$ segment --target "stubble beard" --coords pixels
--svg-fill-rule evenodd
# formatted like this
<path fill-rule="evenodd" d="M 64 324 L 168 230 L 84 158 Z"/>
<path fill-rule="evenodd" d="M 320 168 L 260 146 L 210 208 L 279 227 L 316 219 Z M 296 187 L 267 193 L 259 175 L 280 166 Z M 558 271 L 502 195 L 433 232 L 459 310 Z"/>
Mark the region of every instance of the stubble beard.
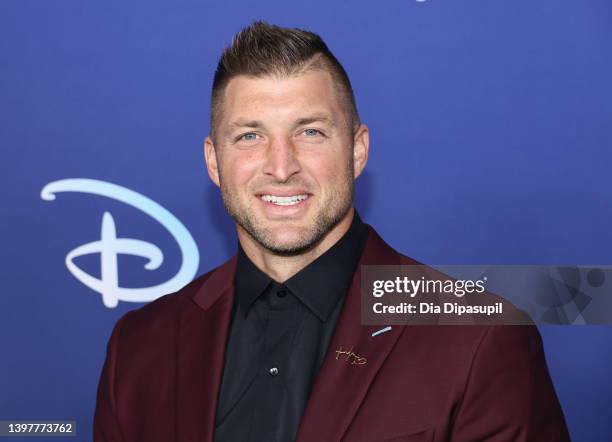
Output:
<path fill-rule="evenodd" d="M 229 214 L 234 220 L 239 225 L 258 243 L 263 247 L 274 254 L 281 256 L 293 256 L 302 254 L 314 248 L 346 215 L 352 207 L 354 199 L 354 179 L 352 165 L 350 165 L 349 172 L 345 174 L 346 178 L 342 184 L 342 188 L 332 193 L 331 200 L 323 205 L 314 223 L 291 244 L 281 244 L 270 230 L 257 220 L 254 210 L 249 206 L 241 203 L 237 194 L 220 178 L 220 186 L 224 205 Z"/>

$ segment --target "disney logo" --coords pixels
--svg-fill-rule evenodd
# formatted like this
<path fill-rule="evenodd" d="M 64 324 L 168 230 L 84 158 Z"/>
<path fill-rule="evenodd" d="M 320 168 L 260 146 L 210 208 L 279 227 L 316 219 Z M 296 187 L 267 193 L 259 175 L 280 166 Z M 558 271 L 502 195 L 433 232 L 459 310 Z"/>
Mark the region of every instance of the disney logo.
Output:
<path fill-rule="evenodd" d="M 119 287 L 117 258 L 119 254 L 135 255 L 148 259 L 143 268 L 154 271 L 162 264 L 164 256 L 161 250 L 154 244 L 137 239 L 117 237 L 114 219 L 110 212 L 103 213 L 100 239 L 80 246 L 72 250 L 66 255 L 65 264 L 72 275 L 89 288 L 101 294 L 104 305 L 109 308 L 117 307 L 119 300 L 130 302 L 148 302 L 168 293 L 176 291 L 191 281 L 197 272 L 199 261 L 199 255 L 196 243 L 187 229 L 172 213 L 151 199 L 130 189 L 108 182 L 93 179 L 75 178 L 55 181 L 45 185 L 41 191 L 41 199 L 49 201 L 55 200 L 58 192 L 75 192 L 92 194 L 102 196 L 125 203 L 143 212 L 160 223 L 175 239 L 180 249 L 182 258 L 181 267 L 173 277 L 164 283 L 153 286 L 137 288 Z M 101 275 L 99 279 L 85 272 L 74 263 L 75 258 L 90 254 L 100 254 Z"/>

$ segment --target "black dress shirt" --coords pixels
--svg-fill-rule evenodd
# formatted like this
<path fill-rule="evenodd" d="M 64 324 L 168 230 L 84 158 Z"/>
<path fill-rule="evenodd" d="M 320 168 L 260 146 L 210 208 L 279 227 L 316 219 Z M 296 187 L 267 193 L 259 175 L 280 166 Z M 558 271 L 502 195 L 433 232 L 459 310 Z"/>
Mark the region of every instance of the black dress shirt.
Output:
<path fill-rule="evenodd" d="M 342 238 L 321 256 L 283 283 L 275 282 L 252 263 L 239 245 L 235 284 L 235 300 L 225 357 L 225 364 L 216 415 L 215 442 L 286 442 L 294 440 L 314 381 L 321 365 L 367 237 L 367 228 L 356 211 L 351 226 Z"/>

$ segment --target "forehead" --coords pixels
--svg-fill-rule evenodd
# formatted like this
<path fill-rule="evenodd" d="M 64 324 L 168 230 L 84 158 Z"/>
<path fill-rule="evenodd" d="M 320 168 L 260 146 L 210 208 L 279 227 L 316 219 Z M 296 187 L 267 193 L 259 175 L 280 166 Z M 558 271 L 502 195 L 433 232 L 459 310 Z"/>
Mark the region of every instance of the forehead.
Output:
<path fill-rule="evenodd" d="M 332 119 L 336 120 L 342 116 L 342 109 L 332 76 L 329 72 L 321 70 L 314 70 L 291 76 L 271 76 L 256 77 L 240 75 L 232 78 L 227 85 L 223 99 L 223 123 L 230 124 L 233 120 L 241 118 L 263 118 L 267 117 L 281 120 L 285 118 L 298 118 L 305 112 L 312 113 L 328 113 Z"/>

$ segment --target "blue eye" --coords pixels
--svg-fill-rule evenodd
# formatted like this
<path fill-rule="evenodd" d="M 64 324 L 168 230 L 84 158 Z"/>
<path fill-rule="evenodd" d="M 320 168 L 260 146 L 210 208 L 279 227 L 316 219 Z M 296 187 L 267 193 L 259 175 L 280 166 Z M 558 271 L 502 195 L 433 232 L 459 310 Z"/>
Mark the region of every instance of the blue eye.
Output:
<path fill-rule="evenodd" d="M 257 134 L 255 133 L 248 133 L 241 135 L 239 138 L 239 140 L 253 141 L 256 140 Z"/>
<path fill-rule="evenodd" d="M 321 132 L 319 130 L 310 128 L 311 129 L 308 129 L 304 130 L 304 134 L 305 133 L 308 135 L 314 135 L 321 134 Z"/>

